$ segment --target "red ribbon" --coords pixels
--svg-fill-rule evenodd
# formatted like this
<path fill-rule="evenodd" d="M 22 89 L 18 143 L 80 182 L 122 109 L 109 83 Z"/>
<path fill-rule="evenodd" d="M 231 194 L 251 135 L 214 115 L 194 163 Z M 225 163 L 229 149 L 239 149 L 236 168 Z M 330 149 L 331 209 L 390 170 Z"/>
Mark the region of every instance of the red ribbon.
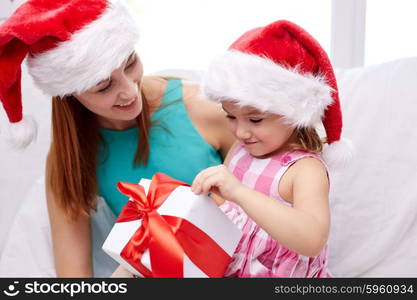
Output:
<path fill-rule="evenodd" d="M 120 192 L 132 198 L 123 209 L 116 222 L 125 222 L 142 219 L 141 225 L 121 252 L 121 257 L 142 274 L 146 277 L 168 277 L 183 278 L 183 258 L 185 253 L 194 264 L 210 277 L 223 277 L 226 268 L 231 258 L 211 237 L 187 220 L 179 217 L 164 215 L 160 215 L 157 211 L 173 190 L 179 186 L 190 186 L 161 173 L 157 173 L 153 176 L 147 196 L 141 185 L 124 182 L 119 182 L 117 186 Z M 149 248 L 151 267 L 152 271 L 141 263 L 142 255 Z"/>

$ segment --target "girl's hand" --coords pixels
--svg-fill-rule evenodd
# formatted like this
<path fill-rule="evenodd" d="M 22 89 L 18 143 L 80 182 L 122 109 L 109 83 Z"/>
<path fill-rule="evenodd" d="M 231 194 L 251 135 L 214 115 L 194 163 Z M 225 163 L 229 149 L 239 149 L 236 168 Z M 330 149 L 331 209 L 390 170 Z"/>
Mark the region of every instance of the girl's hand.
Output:
<path fill-rule="evenodd" d="M 237 202 L 239 197 L 238 196 L 239 194 L 245 187 L 227 168 L 224 164 L 208 168 L 200 172 L 195 178 L 191 187 L 191 189 L 196 195 L 203 194 L 208 194 L 210 191 L 225 199 L 233 202 Z"/>

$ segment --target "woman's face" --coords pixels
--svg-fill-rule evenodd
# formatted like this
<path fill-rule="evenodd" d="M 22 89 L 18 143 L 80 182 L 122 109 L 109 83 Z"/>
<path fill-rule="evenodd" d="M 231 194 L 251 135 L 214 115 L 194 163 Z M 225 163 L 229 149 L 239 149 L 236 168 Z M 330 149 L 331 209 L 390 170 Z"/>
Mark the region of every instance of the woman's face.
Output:
<path fill-rule="evenodd" d="M 136 124 L 136 117 L 141 113 L 142 107 L 142 99 L 140 90 L 143 74 L 143 68 L 140 59 L 134 51 L 122 64 L 120 67 L 113 71 L 108 79 L 104 80 L 88 90 L 80 94 L 74 96 L 88 109 L 97 115 L 100 126 L 111 129 L 122 130 L 131 127 Z"/>

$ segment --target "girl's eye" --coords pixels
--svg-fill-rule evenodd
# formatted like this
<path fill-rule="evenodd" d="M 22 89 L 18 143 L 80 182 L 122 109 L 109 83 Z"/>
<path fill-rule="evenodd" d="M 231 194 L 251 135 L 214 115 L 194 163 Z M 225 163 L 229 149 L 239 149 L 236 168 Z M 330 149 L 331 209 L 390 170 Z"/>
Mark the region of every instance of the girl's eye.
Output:
<path fill-rule="evenodd" d="M 134 60 L 133 58 L 133 61 L 128 64 L 125 69 L 128 69 L 135 65 L 136 61 L 136 57 Z"/>
<path fill-rule="evenodd" d="M 226 115 L 227 118 L 233 120 L 237 118 L 231 115 Z"/>
<path fill-rule="evenodd" d="M 109 84 L 105 87 L 97 91 L 101 93 L 106 91 L 111 87 L 112 83 L 113 82 L 109 82 Z"/>
<path fill-rule="evenodd" d="M 249 120 L 253 123 L 259 123 L 264 120 L 262 119 L 251 119 Z"/>

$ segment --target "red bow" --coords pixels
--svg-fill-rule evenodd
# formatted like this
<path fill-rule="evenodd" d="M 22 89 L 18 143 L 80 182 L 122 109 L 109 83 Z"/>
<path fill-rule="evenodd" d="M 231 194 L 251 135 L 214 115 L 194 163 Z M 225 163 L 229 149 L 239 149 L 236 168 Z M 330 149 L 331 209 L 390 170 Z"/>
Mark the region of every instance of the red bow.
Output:
<path fill-rule="evenodd" d="M 172 191 L 179 186 L 190 186 L 161 173 L 156 173 L 153 177 L 147 196 L 142 185 L 123 182 L 119 182 L 117 186 L 120 192 L 134 199 L 128 202 L 115 222 L 124 222 L 142 219 L 141 225 L 121 252 L 121 257 L 142 274 L 146 277 L 168 277 L 183 278 L 183 258 L 185 253 L 194 264 L 210 277 L 223 277 L 226 268 L 231 258 L 210 236 L 188 221 L 179 217 L 164 215 L 160 215 L 157 211 Z M 152 272 L 141 263 L 142 254 L 149 248 L 151 266 Z"/>

